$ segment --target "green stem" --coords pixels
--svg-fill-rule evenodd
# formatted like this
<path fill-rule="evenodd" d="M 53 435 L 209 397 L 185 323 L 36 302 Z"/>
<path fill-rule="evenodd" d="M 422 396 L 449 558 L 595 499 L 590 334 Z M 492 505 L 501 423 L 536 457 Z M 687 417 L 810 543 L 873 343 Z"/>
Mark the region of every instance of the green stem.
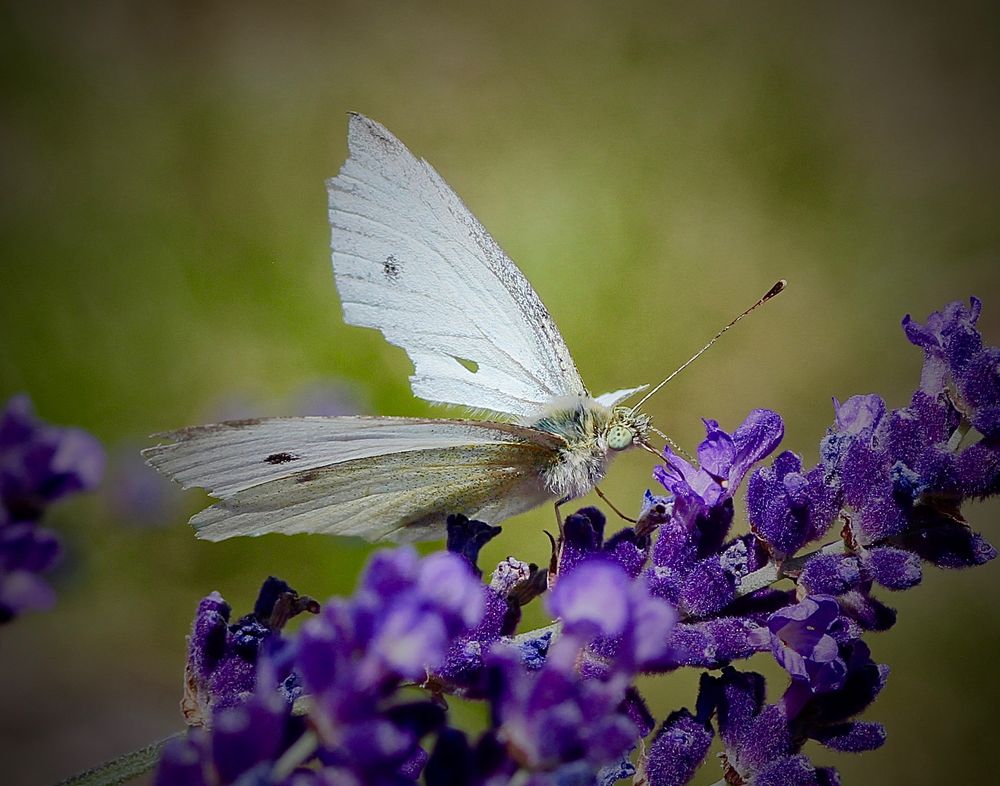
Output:
<path fill-rule="evenodd" d="M 271 776 L 274 782 L 280 782 L 289 776 L 299 766 L 309 759 L 317 750 L 319 743 L 318 737 L 315 731 L 308 730 L 288 749 L 274 765 L 271 771 Z"/>
<path fill-rule="evenodd" d="M 173 740 L 182 737 L 186 732 L 178 732 L 168 737 L 84 771 L 60 782 L 57 786 L 113 786 L 124 783 L 140 776 L 154 768 L 164 747 Z"/>
<path fill-rule="evenodd" d="M 800 569 L 809 559 L 818 554 L 842 554 L 847 552 L 843 540 L 837 540 L 825 545 L 821 548 L 803 555 L 788 559 L 780 566 L 773 561 L 761 568 L 743 577 L 740 582 L 736 593 L 737 597 L 742 597 L 770 585 Z"/>

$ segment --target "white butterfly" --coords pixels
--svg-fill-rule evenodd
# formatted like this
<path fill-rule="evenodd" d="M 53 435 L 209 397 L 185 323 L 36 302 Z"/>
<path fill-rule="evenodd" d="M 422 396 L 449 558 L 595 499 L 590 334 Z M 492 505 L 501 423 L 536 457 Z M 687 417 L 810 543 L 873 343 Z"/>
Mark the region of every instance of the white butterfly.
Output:
<path fill-rule="evenodd" d="M 460 513 L 495 523 L 551 500 L 563 500 L 587 494 L 604 476 L 613 453 L 634 446 L 648 447 L 649 418 L 619 403 L 646 386 L 591 397 L 555 324 L 528 281 L 435 170 L 375 121 L 354 113 L 349 122 L 349 159 L 328 185 L 333 267 L 346 323 L 379 329 L 388 341 L 405 349 L 415 367 L 410 380 L 414 394 L 426 400 L 493 412 L 503 421 L 369 417 L 310 417 L 243 420 L 185 429 L 165 435 L 175 442 L 144 451 L 150 464 L 187 487 L 202 487 L 221 501 L 191 519 L 199 536 L 212 540 L 268 533 L 323 533 L 400 541 L 441 537 L 447 513 Z"/>

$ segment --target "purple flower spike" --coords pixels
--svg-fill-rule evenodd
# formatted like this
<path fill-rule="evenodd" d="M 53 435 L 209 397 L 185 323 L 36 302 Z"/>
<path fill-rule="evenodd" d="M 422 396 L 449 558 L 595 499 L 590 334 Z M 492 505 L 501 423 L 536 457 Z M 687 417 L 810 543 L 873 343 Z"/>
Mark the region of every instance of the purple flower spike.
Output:
<path fill-rule="evenodd" d="M 822 693 L 838 689 L 843 683 L 846 673 L 846 665 L 840 657 L 837 642 L 829 633 L 839 617 L 840 609 L 836 600 L 828 596 L 819 595 L 805 598 L 802 602 L 773 613 L 766 622 L 771 635 L 771 648 L 777 662 L 796 680 L 807 684 L 813 693 Z"/>
<path fill-rule="evenodd" d="M 451 640 L 475 627 L 482 620 L 486 604 L 482 586 L 465 559 L 449 552 L 438 552 L 421 560 L 411 547 L 376 553 L 361 579 L 361 586 L 353 603 L 336 607 L 325 621 L 334 627 L 331 632 L 339 631 L 344 625 L 350 627 L 348 642 L 360 649 L 367 647 L 366 666 L 357 676 L 373 687 L 384 679 L 404 678 L 421 681 L 427 672 L 442 663 Z M 324 626 L 317 623 L 313 628 L 318 632 Z"/>
<path fill-rule="evenodd" d="M 377 552 L 372 558 L 353 599 L 331 601 L 318 618 L 304 625 L 297 642 L 296 666 L 315 705 L 310 717 L 323 745 L 325 760 L 338 769 L 331 782 L 382 784 L 413 783 L 412 779 L 398 780 L 421 759 L 419 740 L 443 724 L 443 708 L 429 700 L 400 705 L 392 699 L 404 680 L 422 683 L 445 662 L 451 648 L 474 631 L 487 609 L 486 590 L 463 557 L 445 551 L 421 559 L 412 547 Z M 468 637 L 465 642 L 474 648 L 479 643 Z M 456 672 L 464 665 L 456 661 Z"/>
<path fill-rule="evenodd" d="M 877 724 L 850 721 L 851 717 L 867 707 L 884 684 L 886 670 L 873 664 L 863 642 L 855 641 L 843 646 L 842 653 L 847 667 L 842 686 L 837 690 L 813 695 L 805 682 L 794 680 L 779 705 L 766 705 L 764 678 L 752 672 L 741 673 L 730 667 L 724 668 L 721 677 L 703 676 L 698 702 L 699 716 L 715 710 L 720 736 L 724 744 L 723 765 L 726 783 L 780 786 L 787 784 L 812 784 L 816 786 L 836 786 L 839 782 L 836 772 L 825 768 L 815 768 L 800 751 L 807 739 L 814 739 L 835 749 L 855 752 L 877 748 L 884 739 L 884 730 Z M 793 700 L 788 698 L 793 692 L 800 696 Z M 793 714 L 788 710 L 796 706 L 800 708 Z"/>
<path fill-rule="evenodd" d="M 718 678 L 703 673 L 698 700 L 699 714 L 715 709 L 719 733 L 725 748 L 723 767 L 726 781 L 732 783 L 756 783 L 755 776 L 759 773 L 765 773 L 795 753 L 790 730 L 783 712 L 779 706 L 764 704 L 765 682 L 761 675 L 751 672 L 739 672 L 727 666 Z"/>
<path fill-rule="evenodd" d="M 510 557 L 498 564 L 492 576 L 490 584 L 481 588 L 484 601 L 484 614 L 478 625 L 465 635 L 461 635 L 452 641 L 444 663 L 434 671 L 434 678 L 445 686 L 466 691 L 475 691 L 484 665 L 484 658 L 491 646 L 503 636 L 512 636 L 521 617 L 521 607 L 536 596 L 544 587 L 546 571 Z"/>

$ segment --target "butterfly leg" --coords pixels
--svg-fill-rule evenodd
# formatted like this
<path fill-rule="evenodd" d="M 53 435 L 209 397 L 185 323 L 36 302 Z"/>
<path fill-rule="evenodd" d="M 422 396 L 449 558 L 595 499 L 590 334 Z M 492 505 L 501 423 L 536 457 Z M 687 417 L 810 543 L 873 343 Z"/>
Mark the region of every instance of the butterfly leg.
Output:
<path fill-rule="evenodd" d="M 602 491 L 599 487 L 595 486 L 594 489 L 600 498 L 621 518 L 633 524 L 637 524 L 637 520 L 629 517 L 620 511 Z"/>
<path fill-rule="evenodd" d="M 563 532 L 563 519 L 560 511 L 560 507 L 570 501 L 572 497 L 567 495 L 555 502 L 554 509 L 561 543 Z"/>

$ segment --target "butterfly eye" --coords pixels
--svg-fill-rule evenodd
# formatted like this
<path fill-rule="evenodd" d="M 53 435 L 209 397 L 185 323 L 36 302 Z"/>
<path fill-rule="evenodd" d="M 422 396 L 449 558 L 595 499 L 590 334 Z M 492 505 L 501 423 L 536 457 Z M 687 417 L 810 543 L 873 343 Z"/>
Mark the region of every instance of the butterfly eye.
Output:
<path fill-rule="evenodd" d="M 607 432 L 607 444 L 610 449 L 618 451 L 623 450 L 632 444 L 634 437 L 632 430 L 623 425 L 612 425 Z"/>

